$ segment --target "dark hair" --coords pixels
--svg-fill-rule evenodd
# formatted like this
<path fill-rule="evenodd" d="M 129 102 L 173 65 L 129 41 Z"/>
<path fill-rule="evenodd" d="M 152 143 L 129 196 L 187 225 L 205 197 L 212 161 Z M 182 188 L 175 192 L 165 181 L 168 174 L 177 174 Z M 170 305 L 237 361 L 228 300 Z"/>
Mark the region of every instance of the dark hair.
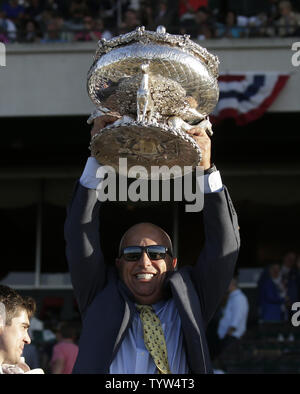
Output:
<path fill-rule="evenodd" d="M 6 325 L 10 325 L 13 318 L 19 315 L 20 312 L 24 310 L 27 312 L 29 320 L 33 316 L 36 310 L 36 303 L 34 299 L 30 297 L 23 297 L 19 294 L 13 289 L 9 287 L 4 285 L 0 285 L 0 302 L 4 304 L 5 308 L 6 316 Z"/>

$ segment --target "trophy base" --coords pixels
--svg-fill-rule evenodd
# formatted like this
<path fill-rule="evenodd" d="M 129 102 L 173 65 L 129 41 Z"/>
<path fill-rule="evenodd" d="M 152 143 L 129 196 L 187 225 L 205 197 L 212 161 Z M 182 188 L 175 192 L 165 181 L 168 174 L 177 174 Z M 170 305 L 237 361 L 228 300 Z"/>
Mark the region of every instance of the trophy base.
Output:
<path fill-rule="evenodd" d="M 90 148 L 92 154 L 100 164 L 113 167 L 115 171 L 121 175 L 136 178 L 138 173 L 140 178 L 147 179 L 159 179 L 160 174 L 164 179 L 180 177 L 192 171 L 200 162 L 202 157 L 200 148 L 192 137 L 185 132 L 165 125 L 158 124 L 151 124 L 144 122 L 133 122 L 129 124 L 109 125 L 93 136 L 91 141 Z M 127 159 L 126 166 L 120 164 L 119 159 Z M 131 168 L 138 165 L 140 167 Z"/>

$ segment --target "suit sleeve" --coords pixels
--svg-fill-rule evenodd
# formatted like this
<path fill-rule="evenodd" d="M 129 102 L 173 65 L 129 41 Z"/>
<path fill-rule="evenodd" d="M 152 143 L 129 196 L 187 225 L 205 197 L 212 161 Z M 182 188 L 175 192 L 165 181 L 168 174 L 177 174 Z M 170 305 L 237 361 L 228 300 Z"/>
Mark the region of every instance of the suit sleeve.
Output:
<path fill-rule="evenodd" d="M 202 312 L 206 325 L 213 316 L 225 293 L 233 276 L 240 245 L 240 240 L 237 217 L 228 192 L 225 186 L 221 192 L 204 194 L 204 206 L 203 211 L 205 238 L 205 243 L 197 262 L 196 266 L 193 267 L 193 278 L 196 283 L 197 290 L 199 295 Z"/>
<path fill-rule="evenodd" d="M 67 209 L 67 217 L 65 223 L 65 228 L 66 254 L 69 266 L 73 288 L 78 304 L 80 312 L 84 313 L 85 309 L 91 302 L 97 292 L 103 288 L 106 280 L 106 267 L 102 251 L 100 245 L 100 237 L 99 233 L 100 221 L 99 216 L 101 203 L 97 199 L 97 195 L 95 190 L 86 188 L 77 182 L 72 200 Z"/>

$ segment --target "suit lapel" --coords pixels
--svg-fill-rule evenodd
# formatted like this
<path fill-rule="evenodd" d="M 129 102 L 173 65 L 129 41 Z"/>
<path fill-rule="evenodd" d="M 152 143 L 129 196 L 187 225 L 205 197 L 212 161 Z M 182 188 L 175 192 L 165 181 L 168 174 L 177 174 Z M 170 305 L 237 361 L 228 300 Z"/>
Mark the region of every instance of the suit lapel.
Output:
<path fill-rule="evenodd" d="M 204 325 L 201 315 L 200 305 L 198 296 L 187 272 L 183 269 L 178 272 L 174 272 L 168 279 L 174 299 L 176 305 L 181 319 L 181 324 L 185 340 L 187 357 L 190 368 L 192 373 L 207 373 L 211 372 L 211 367 L 208 359 L 206 356 L 208 353 L 207 345 L 205 340 Z"/>
<path fill-rule="evenodd" d="M 133 297 L 131 293 L 121 280 L 118 280 L 118 289 L 125 303 L 123 319 L 120 328 L 119 332 L 117 336 L 113 351 L 112 358 L 111 362 L 112 361 L 116 355 L 122 342 L 125 335 L 132 322 L 135 310 L 134 302 L 132 300 Z"/>

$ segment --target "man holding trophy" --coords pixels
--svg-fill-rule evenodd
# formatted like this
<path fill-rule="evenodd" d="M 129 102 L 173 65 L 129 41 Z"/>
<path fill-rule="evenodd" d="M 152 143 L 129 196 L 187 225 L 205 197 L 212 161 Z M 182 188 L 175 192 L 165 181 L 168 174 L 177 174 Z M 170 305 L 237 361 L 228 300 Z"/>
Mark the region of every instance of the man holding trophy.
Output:
<path fill-rule="evenodd" d="M 93 125 L 91 133 L 91 156 L 77 185 L 69 207 L 65 228 L 66 248 L 72 282 L 82 317 L 82 328 L 78 356 L 73 373 L 115 374 L 165 374 L 212 373 L 205 331 L 232 279 L 240 243 L 237 217 L 228 193 L 215 166 L 211 162 L 211 128 L 207 117 L 218 97 L 216 78 L 216 58 L 184 36 L 168 35 L 160 26 L 156 32 L 148 32 L 141 28 L 108 41 L 99 41 L 94 63 L 88 75 L 88 91 L 98 110 L 88 119 Z M 203 210 L 205 243 L 197 261 L 178 269 L 170 237 L 163 229 L 151 223 L 138 223 L 127 230 L 120 241 L 119 250 L 113 267 L 106 264 L 101 249 L 99 235 L 101 201 L 97 199 L 96 189 L 102 181 L 97 175 L 98 169 L 107 164 L 117 169 L 119 156 L 128 159 L 129 165 L 142 164 L 147 170 L 151 165 L 184 167 L 189 163 L 193 168 L 202 166 L 204 187 L 204 206 Z"/>

